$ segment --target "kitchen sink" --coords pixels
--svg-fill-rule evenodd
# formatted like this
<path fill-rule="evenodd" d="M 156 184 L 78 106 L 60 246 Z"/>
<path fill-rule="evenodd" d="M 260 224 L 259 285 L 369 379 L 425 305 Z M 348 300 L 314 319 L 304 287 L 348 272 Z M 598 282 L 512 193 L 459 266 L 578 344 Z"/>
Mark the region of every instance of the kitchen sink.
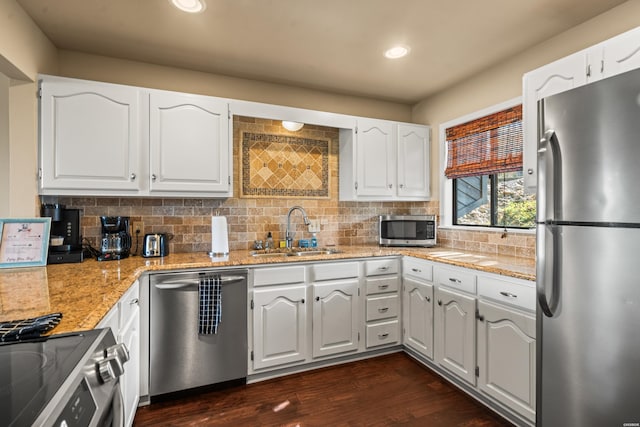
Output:
<path fill-rule="evenodd" d="M 277 248 L 279 249 L 253 251 L 249 254 L 253 257 L 266 258 L 300 257 L 309 256 L 326 255 L 337 254 L 342 252 L 334 248 Z"/>

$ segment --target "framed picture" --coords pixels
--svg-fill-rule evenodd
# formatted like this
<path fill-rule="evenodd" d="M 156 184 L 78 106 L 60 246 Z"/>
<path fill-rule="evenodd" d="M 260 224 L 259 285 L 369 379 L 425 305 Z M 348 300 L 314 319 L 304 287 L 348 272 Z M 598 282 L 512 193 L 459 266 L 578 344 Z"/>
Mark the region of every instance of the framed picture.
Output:
<path fill-rule="evenodd" d="M 51 217 L 44 217 L 42 218 L 0 218 L 0 268 L 30 267 L 37 266 L 45 266 L 47 262 L 51 222 Z"/>

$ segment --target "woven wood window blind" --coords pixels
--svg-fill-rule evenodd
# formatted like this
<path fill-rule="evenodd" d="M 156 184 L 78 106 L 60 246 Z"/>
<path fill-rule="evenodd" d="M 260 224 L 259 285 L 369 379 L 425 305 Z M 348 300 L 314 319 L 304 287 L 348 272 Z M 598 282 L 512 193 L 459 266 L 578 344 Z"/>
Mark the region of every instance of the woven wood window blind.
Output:
<path fill-rule="evenodd" d="M 447 151 L 447 167 L 444 174 L 450 179 L 472 176 L 487 175 L 504 172 L 516 171 L 522 168 L 522 148 L 523 144 L 522 121 L 522 106 L 520 105 L 475 120 L 446 129 Z"/>

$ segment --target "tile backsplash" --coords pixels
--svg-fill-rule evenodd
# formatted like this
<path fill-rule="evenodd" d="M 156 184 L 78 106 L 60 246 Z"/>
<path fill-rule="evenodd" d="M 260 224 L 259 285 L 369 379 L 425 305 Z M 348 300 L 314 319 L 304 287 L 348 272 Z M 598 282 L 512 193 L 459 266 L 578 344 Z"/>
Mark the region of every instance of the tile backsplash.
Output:
<path fill-rule="evenodd" d="M 423 202 L 343 202 L 338 200 L 338 154 L 339 150 L 338 129 L 311 125 L 305 125 L 299 132 L 290 132 L 282 128 L 280 121 L 235 116 L 233 125 L 234 197 L 226 199 L 83 197 L 60 196 L 56 200 L 70 208 L 79 208 L 83 211 L 82 224 L 82 234 L 95 248 L 100 237 L 100 215 L 129 216 L 132 221 L 143 221 L 144 228 L 139 238 L 139 246 L 145 233 L 169 233 L 174 236 L 170 243 L 170 252 L 208 252 L 211 248 L 211 216 L 218 213 L 227 217 L 229 225 L 229 244 L 231 250 L 244 250 L 252 248 L 254 240 L 265 240 L 267 233 L 271 231 L 275 242 L 284 239 L 287 213 L 290 207 L 297 205 L 303 206 L 310 219 L 320 220 L 321 230 L 317 235 L 319 246 L 376 244 L 378 236 L 378 215 L 391 214 L 439 214 L 439 205 L 437 201 Z M 240 139 L 243 132 L 277 134 L 330 141 L 329 164 L 329 199 L 314 199 L 279 197 L 263 198 L 240 197 Z M 501 238 L 501 234 L 492 232 L 439 230 L 438 240 L 441 246 L 462 249 L 528 257 L 535 257 L 535 236 L 509 232 L 506 238 Z M 291 218 L 292 228 L 296 230 L 295 239 L 310 238 L 311 234 L 306 230 L 299 212 L 294 212 Z M 132 250 L 136 250 L 136 236 L 134 236 Z"/>

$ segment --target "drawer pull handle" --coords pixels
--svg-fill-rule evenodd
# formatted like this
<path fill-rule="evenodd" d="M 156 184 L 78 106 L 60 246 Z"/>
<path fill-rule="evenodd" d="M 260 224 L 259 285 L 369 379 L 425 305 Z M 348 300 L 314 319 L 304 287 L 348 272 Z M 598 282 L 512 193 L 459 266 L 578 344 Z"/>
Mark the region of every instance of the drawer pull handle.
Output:
<path fill-rule="evenodd" d="M 462 283 L 462 281 L 458 279 L 454 278 L 449 278 L 449 281 L 453 283 L 458 283 L 458 284 Z"/>
<path fill-rule="evenodd" d="M 384 313 L 388 311 L 389 308 L 388 307 L 384 307 L 382 308 L 378 308 L 378 310 L 380 313 Z"/>
<path fill-rule="evenodd" d="M 416 268 L 412 268 L 412 271 L 418 273 L 422 272 L 421 271 L 420 269 Z"/>
<path fill-rule="evenodd" d="M 500 294 L 506 297 L 511 298 L 517 298 L 517 295 L 509 292 L 503 291 L 501 291 Z"/>
<path fill-rule="evenodd" d="M 385 271 L 389 269 L 389 267 L 387 266 L 381 266 L 383 267 L 379 267 L 378 270 L 383 271 Z"/>
<path fill-rule="evenodd" d="M 385 285 L 380 285 L 378 286 L 380 290 L 381 289 L 387 289 L 389 285 L 387 284 L 383 284 Z"/>
<path fill-rule="evenodd" d="M 139 303 L 139 299 L 137 298 L 135 298 L 131 300 L 130 303 L 132 305 L 137 305 Z"/>
<path fill-rule="evenodd" d="M 380 339 L 384 339 L 388 337 L 390 335 L 387 333 L 383 333 L 385 334 L 378 334 L 378 338 Z"/>

